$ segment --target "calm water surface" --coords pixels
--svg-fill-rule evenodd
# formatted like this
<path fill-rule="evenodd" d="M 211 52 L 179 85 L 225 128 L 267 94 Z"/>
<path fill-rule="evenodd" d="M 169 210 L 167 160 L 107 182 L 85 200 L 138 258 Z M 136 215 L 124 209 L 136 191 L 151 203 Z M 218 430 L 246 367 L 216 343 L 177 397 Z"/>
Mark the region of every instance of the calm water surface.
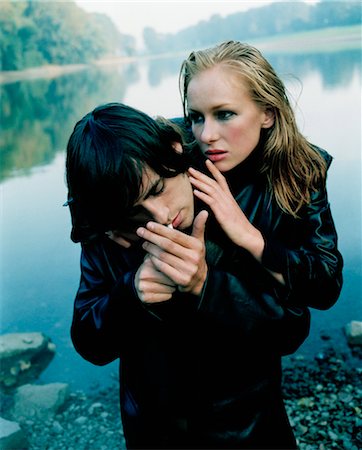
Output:
<path fill-rule="evenodd" d="M 3 333 L 34 331 L 40 331 L 48 334 L 57 346 L 56 357 L 42 376 L 41 382 L 68 382 L 74 387 L 87 388 L 100 382 L 107 383 L 118 369 L 115 363 L 105 367 L 96 367 L 82 360 L 73 349 L 69 336 L 74 296 L 78 285 L 80 248 L 69 240 L 70 226 L 69 210 L 61 206 L 67 197 L 64 179 L 64 160 L 66 143 L 76 121 L 97 105 L 109 101 L 125 102 L 152 115 L 160 114 L 168 117 L 181 116 L 181 109 L 177 81 L 182 57 L 79 72 L 50 80 L 40 79 L 1 85 L 1 160 L 0 173 L 2 202 L 1 223 L 1 325 Z M 362 320 L 361 255 L 361 59 L 359 51 L 315 55 L 266 55 L 283 78 L 296 104 L 298 121 L 305 135 L 314 143 L 328 150 L 334 157 L 328 180 L 329 197 L 339 236 L 339 244 L 345 260 L 344 287 L 338 303 L 327 312 L 312 311 L 313 321 L 311 335 L 298 353 L 311 357 L 331 343 L 342 348 L 345 342 L 342 330 L 346 323 L 355 319 Z"/>

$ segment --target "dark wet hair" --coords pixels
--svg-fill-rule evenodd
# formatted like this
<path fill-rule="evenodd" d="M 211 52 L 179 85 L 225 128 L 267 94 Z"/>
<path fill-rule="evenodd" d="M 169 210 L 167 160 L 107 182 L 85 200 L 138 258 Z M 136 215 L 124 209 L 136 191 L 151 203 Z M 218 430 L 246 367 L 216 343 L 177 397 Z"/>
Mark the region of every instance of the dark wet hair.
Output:
<path fill-rule="evenodd" d="M 142 175 L 147 165 L 163 178 L 173 177 L 186 171 L 191 163 L 189 152 L 177 153 L 173 147 L 174 142 L 183 143 L 182 132 L 173 124 L 165 120 L 159 121 L 136 109 L 120 103 L 109 103 L 98 107 L 86 115 L 76 124 L 68 142 L 66 160 L 66 177 L 68 188 L 68 204 L 70 208 L 72 220 L 72 228 L 71 239 L 75 242 L 86 242 L 109 230 L 127 229 L 130 216 L 135 213 L 133 208 L 142 187 Z"/>

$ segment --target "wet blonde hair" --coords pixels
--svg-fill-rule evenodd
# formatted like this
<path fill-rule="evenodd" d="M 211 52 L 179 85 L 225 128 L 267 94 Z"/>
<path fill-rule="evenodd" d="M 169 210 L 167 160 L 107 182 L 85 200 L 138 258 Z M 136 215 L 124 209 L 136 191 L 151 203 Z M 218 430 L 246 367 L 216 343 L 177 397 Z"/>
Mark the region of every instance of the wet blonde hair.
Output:
<path fill-rule="evenodd" d="M 261 171 L 266 174 L 276 201 L 282 210 L 297 218 L 301 208 L 310 202 L 311 192 L 318 190 L 325 181 L 326 173 L 326 162 L 317 150 L 313 148 L 298 129 L 294 112 L 291 106 L 283 83 L 267 60 L 263 57 L 260 51 L 250 45 L 235 41 L 227 41 L 209 49 L 193 51 L 181 66 L 180 77 L 180 89 L 185 117 L 187 118 L 187 93 L 189 84 L 193 77 L 201 72 L 218 65 L 232 70 L 248 88 L 250 97 L 261 109 L 274 111 L 275 123 L 270 129 L 266 130 L 266 138 L 263 150 L 263 163 Z"/>

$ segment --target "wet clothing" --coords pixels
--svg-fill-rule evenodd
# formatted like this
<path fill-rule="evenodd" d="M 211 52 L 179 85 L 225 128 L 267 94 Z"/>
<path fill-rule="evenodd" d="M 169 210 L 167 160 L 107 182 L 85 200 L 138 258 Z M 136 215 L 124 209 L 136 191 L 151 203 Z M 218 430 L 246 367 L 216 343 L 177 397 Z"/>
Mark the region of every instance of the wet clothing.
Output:
<path fill-rule="evenodd" d="M 309 307 L 324 309 L 331 307 L 338 298 L 342 283 L 342 258 L 337 249 L 337 238 L 324 185 L 312 195 L 312 202 L 301 211 L 300 219 L 295 219 L 281 211 L 272 198 L 265 177 L 259 174 L 259 156 L 257 151 L 227 176 L 234 196 L 249 219 L 263 234 L 266 243 L 262 266 L 247 252 L 231 243 L 212 217 L 208 219 L 206 241 L 208 276 L 200 297 L 176 291 L 170 301 L 147 306 L 138 299 L 134 285 L 134 276 L 144 257 L 144 252 L 140 247 L 125 249 L 105 237 L 82 245 L 80 286 L 76 296 L 71 334 L 76 350 L 86 359 L 95 364 L 104 365 L 116 359 L 120 360 L 120 402 L 124 432 L 128 448 L 257 449 L 291 449 L 297 446 L 283 405 L 281 389 L 281 356 L 295 352 L 309 334 Z M 267 269 L 282 273 L 286 282 L 285 287 L 277 282 Z M 332 158 L 321 150 L 329 165 Z"/>

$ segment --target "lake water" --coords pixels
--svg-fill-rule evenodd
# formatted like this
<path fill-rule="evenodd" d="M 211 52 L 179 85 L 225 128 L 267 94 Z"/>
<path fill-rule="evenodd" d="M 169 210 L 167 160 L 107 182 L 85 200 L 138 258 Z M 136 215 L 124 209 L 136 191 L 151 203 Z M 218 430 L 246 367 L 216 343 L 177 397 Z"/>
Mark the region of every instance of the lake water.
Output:
<path fill-rule="evenodd" d="M 1 221 L 1 333 L 40 331 L 51 337 L 57 347 L 57 355 L 41 377 L 41 382 L 68 382 L 75 388 L 87 388 L 98 383 L 107 383 L 118 369 L 115 363 L 105 367 L 96 367 L 84 361 L 73 349 L 69 335 L 74 297 L 79 279 L 79 246 L 69 241 L 70 221 L 68 208 L 61 207 L 67 197 L 64 179 L 64 160 L 66 143 L 76 121 L 97 105 L 110 101 L 125 102 L 152 115 L 160 114 L 168 117 L 181 116 L 181 104 L 178 91 L 178 69 L 187 52 L 181 56 L 86 70 L 52 79 L 37 79 L 1 85 L 1 162 L 0 173 L 2 202 Z M 344 52 L 307 55 L 287 55 L 265 54 L 285 81 L 298 106 L 297 118 L 301 128 L 310 141 L 328 150 L 334 157 L 328 180 L 329 197 L 339 236 L 339 243 L 345 262 L 343 291 L 337 304 L 327 312 L 314 311 L 311 335 L 298 352 L 310 357 L 331 344 L 344 348 L 343 326 L 351 320 L 362 320 L 361 258 L 361 58 L 359 50 Z"/>

